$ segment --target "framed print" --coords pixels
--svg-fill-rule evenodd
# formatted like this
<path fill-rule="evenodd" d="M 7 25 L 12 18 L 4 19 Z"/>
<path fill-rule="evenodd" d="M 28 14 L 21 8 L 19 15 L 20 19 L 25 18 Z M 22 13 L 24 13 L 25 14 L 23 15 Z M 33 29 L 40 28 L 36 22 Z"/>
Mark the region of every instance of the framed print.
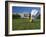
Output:
<path fill-rule="evenodd" d="M 44 34 L 45 32 L 45 3 L 35 2 L 24 2 L 20 1 L 22 2 L 18 1 L 6 1 L 5 4 L 5 34 L 6 36 L 10 36 L 23 35 L 27 35 L 40 34 Z"/>

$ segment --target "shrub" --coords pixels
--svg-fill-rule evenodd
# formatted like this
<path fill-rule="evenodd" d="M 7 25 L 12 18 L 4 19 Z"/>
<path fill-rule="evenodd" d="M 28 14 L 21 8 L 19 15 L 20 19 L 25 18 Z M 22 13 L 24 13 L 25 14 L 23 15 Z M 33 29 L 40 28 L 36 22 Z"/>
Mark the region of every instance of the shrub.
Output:
<path fill-rule="evenodd" d="M 21 17 L 21 16 L 17 14 L 14 14 L 12 15 L 13 19 L 17 19 Z"/>
<path fill-rule="evenodd" d="M 40 19 L 40 15 L 36 18 L 39 19 Z"/>

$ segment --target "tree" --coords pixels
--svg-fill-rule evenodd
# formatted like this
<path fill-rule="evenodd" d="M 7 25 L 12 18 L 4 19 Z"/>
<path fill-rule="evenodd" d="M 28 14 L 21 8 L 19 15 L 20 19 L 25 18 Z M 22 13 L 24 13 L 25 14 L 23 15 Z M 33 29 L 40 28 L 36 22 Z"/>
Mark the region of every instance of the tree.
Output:
<path fill-rule="evenodd" d="M 19 14 L 14 14 L 12 15 L 13 19 L 16 19 L 21 18 Z"/>

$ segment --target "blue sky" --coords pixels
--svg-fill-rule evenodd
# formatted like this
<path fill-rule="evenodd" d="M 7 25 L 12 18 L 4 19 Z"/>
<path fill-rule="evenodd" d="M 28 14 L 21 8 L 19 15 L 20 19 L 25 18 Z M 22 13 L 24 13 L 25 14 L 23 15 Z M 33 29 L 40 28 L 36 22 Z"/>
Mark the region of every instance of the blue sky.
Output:
<path fill-rule="evenodd" d="M 17 6 L 13 6 L 12 8 L 12 12 L 15 13 L 24 13 L 22 12 L 29 13 L 30 12 L 34 9 L 38 10 L 39 11 L 40 11 L 40 7 L 23 7 Z"/>

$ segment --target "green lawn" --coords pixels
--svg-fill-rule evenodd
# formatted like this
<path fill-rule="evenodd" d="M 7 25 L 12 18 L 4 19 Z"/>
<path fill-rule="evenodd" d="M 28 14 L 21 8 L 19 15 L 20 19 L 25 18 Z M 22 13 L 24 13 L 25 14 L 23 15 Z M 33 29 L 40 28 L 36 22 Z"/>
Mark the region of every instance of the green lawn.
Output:
<path fill-rule="evenodd" d="M 31 23 L 30 21 L 29 23 L 29 19 L 13 19 L 12 22 L 12 30 L 29 30 L 34 29 L 32 30 L 36 29 L 40 29 L 40 19 L 37 19 Z"/>

